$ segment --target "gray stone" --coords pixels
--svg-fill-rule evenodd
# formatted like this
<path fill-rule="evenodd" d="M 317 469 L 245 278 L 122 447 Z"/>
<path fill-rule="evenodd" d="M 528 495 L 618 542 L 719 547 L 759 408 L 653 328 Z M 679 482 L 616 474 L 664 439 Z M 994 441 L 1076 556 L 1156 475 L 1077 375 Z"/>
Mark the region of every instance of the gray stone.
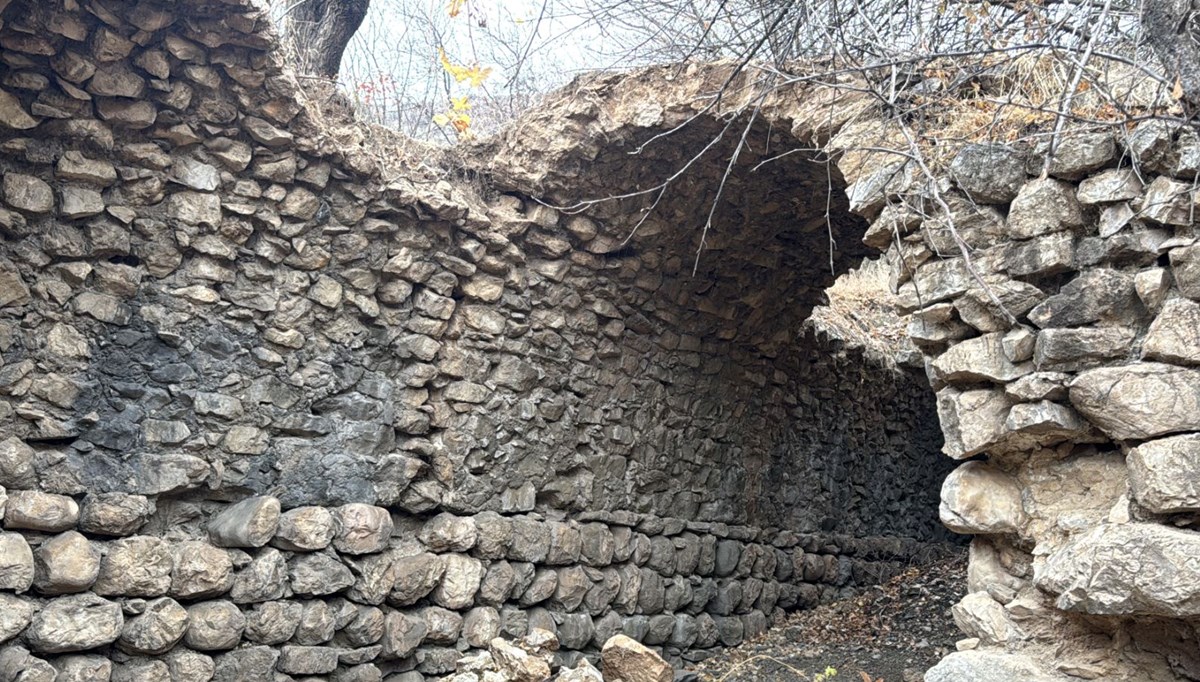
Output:
<path fill-rule="evenodd" d="M 672 682 L 674 678 L 674 670 L 663 659 L 647 647 L 624 635 L 616 635 L 605 643 L 601 652 L 601 670 L 606 680 L 623 680 L 627 682 Z"/>
<path fill-rule="evenodd" d="M 981 203 L 1006 203 L 1013 200 L 1026 180 L 1025 162 L 1015 150 L 1003 145 L 968 144 L 962 148 L 951 163 L 950 173 L 960 187 L 974 200 Z"/>
<path fill-rule="evenodd" d="M 17 489 L 29 489 L 38 487 L 36 473 L 33 467 L 34 450 L 17 437 L 11 436 L 0 442 L 0 485 Z"/>
<path fill-rule="evenodd" d="M 1171 226 L 1186 226 L 1192 223 L 1191 184 L 1176 181 L 1161 175 L 1149 184 L 1145 191 L 1139 216 L 1154 223 Z"/>
<path fill-rule="evenodd" d="M 461 554 L 453 553 L 442 556 L 442 562 L 445 568 L 440 582 L 431 595 L 432 602 L 449 609 L 462 610 L 472 605 L 481 583 L 484 569 L 480 560 Z"/>
<path fill-rule="evenodd" d="M 1094 133 L 1070 133 L 1059 136 L 1055 141 L 1054 154 L 1049 167 L 1049 175 L 1075 181 L 1090 172 L 1102 168 L 1112 160 L 1116 152 L 1116 147 L 1113 135 L 1107 132 Z"/>
<path fill-rule="evenodd" d="M 118 604 L 89 593 L 59 597 L 51 601 L 35 614 L 25 634 L 25 640 L 33 651 L 47 653 L 61 653 L 87 650 L 113 643 L 120 635 L 124 621 L 121 609 Z"/>
<path fill-rule="evenodd" d="M 479 535 L 475 522 L 472 517 L 460 517 L 445 512 L 432 518 L 423 525 L 418 536 L 420 540 L 430 551 L 439 553 L 450 552 L 466 552 L 473 548 Z"/>
<path fill-rule="evenodd" d="M 1001 390 L 986 390 L 982 389 L 962 391 L 946 388 L 937 393 L 937 407 L 945 438 L 943 453 L 955 459 L 965 459 L 985 451 L 1001 443 L 1005 435 L 1004 423 L 1013 404 Z"/>
<path fill-rule="evenodd" d="M 282 553 L 272 548 L 268 548 L 258 552 L 257 556 L 244 568 L 235 574 L 233 585 L 230 590 L 230 598 L 236 603 L 252 603 L 268 601 L 281 598 L 287 587 L 287 570 L 286 561 Z"/>
<path fill-rule="evenodd" d="M 1077 192 L 1077 200 L 1083 204 L 1095 204 L 1121 202 L 1137 198 L 1141 195 L 1143 185 L 1136 172 L 1130 168 L 1106 170 L 1082 180 L 1079 185 Z"/>
<path fill-rule="evenodd" d="M 1118 440 L 1143 440 L 1179 432 L 1200 430 L 1200 371 L 1156 363 L 1139 363 L 1118 367 L 1106 367 L 1084 371 L 1070 385 L 1070 400 L 1074 407 L 1086 418 L 1111 437 Z"/>
<path fill-rule="evenodd" d="M 392 611 L 386 615 L 384 633 L 383 638 L 379 641 L 382 646 L 381 657 L 385 659 L 403 659 L 411 655 L 425 638 L 428 633 L 428 628 L 423 618 L 400 611 Z"/>
<path fill-rule="evenodd" d="M 1123 327 L 1046 328 L 1038 334 L 1034 350 L 1034 365 L 1041 371 L 1073 372 L 1100 366 L 1112 361 L 1129 357 L 1136 334 L 1135 330 Z"/>
<path fill-rule="evenodd" d="M 1055 604 L 1058 609 L 1096 615 L 1188 617 L 1200 615 L 1200 576 L 1194 559 L 1200 551 L 1200 534 L 1150 523 L 1103 524 L 1074 537 L 1051 554 L 1035 575 L 1035 583 L 1041 589 L 1057 597 Z"/>
<path fill-rule="evenodd" d="M 297 628 L 303 609 L 299 603 L 288 601 L 273 601 L 260 604 L 245 614 L 247 619 L 244 634 L 245 639 L 256 644 L 277 645 L 287 641 L 292 638 Z"/>
<path fill-rule="evenodd" d="M 1175 298 L 1166 301 L 1151 325 L 1142 345 L 1142 359 L 1186 365 L 1200 365 L 1200 304 L 1184 298 Z"/>
<path fill-rule="evenodd" d="M 1060 372 L 1035 372 L 1005 386 L 1005 393 L 1011 398 L 1018 401 L 1031 402 L 1045 400 L 1061 400 L 1067 398 L 1068 393 L 1067 386 L 1072 377 L 1068 374 Z"/>
<path fill-rule="evenodd" d="M 101 561 L 99 574 L 91 590 L 103 596 L 154 597 L 165 595 L 171 584 L 171 574 L 174 566 L 169 544 L 158 538 L 147 536 L 135 536 L 110 542 L 106 553 Z"/>
<path fill-rule="evenodd" d="M 224 594 L 232 588 L 234 580 L 233 565 L 228 552 L 204 542 L 190 541 L 172 545 L 173 565 L 169 595 L 182 599 L 199 599 L 210 598 Z"/>
<path fill-rule="evenodd" d="M 208 526 L 209 536 L 213 544 L 223 547 L 261 547 L 271 540 L 277 531 L 280 515 L 280 503 L 278 499 L 270 496 L 252 497 L 227 507 L 209 521 Z"/>
<path fill-rule="evenodd" d="M 1138 317 L 1139 311 L 1133 278 L 1122 272 L 1105 268 L 1085 271 L 1062 287 L 1059 293 L 1050 297 L 1029 312 L 1028 319 L 1040 328 L 1081 326 L 1101 321 L 1110 322 L 1127 320 Z"/>
<path fill-rule="evenodd" d="M 194 649 L 202 651 L 224 650 L 234 648 L 240 640 L 247 621 L 239 608 L 230 601 L 216 600 L 196 603 L 187 608 L 189 624 L 184 640 L 185 644 Z"/>
<path fill-rule="evenodd" d="M 999 331 L 955 344 L 933 362 L 933 367 L 940 379 L 948 383 L 972 383 L 984 381 L 1003 383 L 1015 380 L 1033 371 L 1032 363 L 1025 362 L 1014 364 L 1005 354 L 1002 343 L 1004 334 Z"/>
<path fill-rule="evenodd" d="M 21 490 L 9 492 L 4 519 L 4 527 L 10 529 L 24 529 L 55 533 L 73 528 L 79 517 L 79 508 L 77 503 L 70 497 L 31 490 Z"/>
<path fill-rule="evenodd" d="M 1045 672 L 1029 657 L 1018 653 L 984 650 L 971 650 L 951 653 L 925 674 L 925 682 L 1011 682 L 1017 680 L 1024 682 L 1055 682 L 1061 680 L 1059 676 Z"/>
<path fill-rule="evenodd" d="M 100 567 L 100 552 L 82 535 L 74 531 L 69 531 L 51 538 L 42 544 L 34 553 L 35 574 L 34 585 L 40 593 L 53 595 L 84 591 L 90 587 L 98 576 Z"/>
<path fill-rule="evenodd" d="M 394 565 L 395 582 L 387 598 L 389 604 L 396 606 L 407 606 L 415 603 L 430 593 L 440 582 L 445 570 L 445 565 L 441 557 L 426 552 L 414 556 L 398 558 Z"/>
<path fill-rule="evenodd" d="M 393 522 L 389 511 L 381 507 L 358 503 L 352 503 L 336 508 L 333 513 L 338 525 L 338 531 L 333 540 L 334 547 L 341 553 L 358 555 L 379 552 L 386 549 L 393 529 Z"/>
<path fill-rule="evenodd" d="M 1020 240 L 1033 238 L 1061 231 L 1081 228 L 1084 224 L 1084 215 L 1075 195 L 1074 187 L 1061 181 L 1047 178 L 1033 180 L 1025 184 L 1011 204 L 1006 225 L 1006 232 L 1011 238 Z"/>
<path fill-rule="evenodd" d="M 284 646 L 281 650 L 277 668 L 280 672 L 296 675 L 317 675 L 331 673 L 338 667 L 338 649 L 330 647 Z"/>
<path fill-rule="evenodd" d="M 299 595 L 323 596 L 339 592 L 355 584 L 355 579 L 349 568 L 344 565 L 333 555 L 322 553 L 296 555 L 289 563 L 290 582 L 293 592 Z"/>
<path fill-rule="evenodd" d="M 34 602 L 10 594 L 0 593 L 0 644 L 12 639 L 22 632 L 32 620 L 33 615 L 37 609 Z"/>
<path fill-rule="evenodd" d="M 283 513 L 280 517 L 277 533 L 270 543 L 275 547 L 291 551 L 317 551 L 329 546 L 337 531 L 337 524 L 332 513 L 322 507 L 308 506 L 295 508 Z"/>
<path fill-rule="evenodd" d="M 35 577 L 35 566 L 33 553 L 24 537 L 17 533 L 0 532 L 0 589 L 14 591 L 19 593 L 27 591 L 32 585 Z"/>
<path fill-rule="evenodd" d="M 0 183 L 5 202 L 10 206 L 24 213 L 37 215 L 52 213 L 55 208 L 55 202 L 54 193 L 50 186 L 39 178 L 33 176 L 10 172 L 4 174 L 2 183 Z"/>
<path fill-rule="evenodd" d="M 939 516 L 943 524 L 955 532 L 992 534 L 1017 532 L 1021 530 L 1025 519 L 1020 487 L 1013 477 L 996 468 L 981 462 L 967 462 L 951 472 L 942 485 Z"/>
<path fill-rule="evenodd" d="M 106 682 L 110 679 L 112 671 L 112 661 L 103 656 L 91 655 L 71 655 L 58 657 L 54 663 L 59 675 L 54 682 Z M 175 679 L 189 679 L 180 677 Z"/>
<path fill-rule="evenodd" d="M 183 638 L 188 626 L 188 612 L 171 598 L 161 598 L 149 602 L 141 613 L 125 622 L 117 644 L 122 650 L 135 654 L 158 655 L 168 651 Z"/>
<path fill-rule="evenodd" d="M 1200 434 L 1185 434 L 1145 442 L 1129 450 L 1128 461 L 1130 490 L 1137 503 L 1152 512 L 1160 514 L 1168 514 L 1200 510 Z"/>

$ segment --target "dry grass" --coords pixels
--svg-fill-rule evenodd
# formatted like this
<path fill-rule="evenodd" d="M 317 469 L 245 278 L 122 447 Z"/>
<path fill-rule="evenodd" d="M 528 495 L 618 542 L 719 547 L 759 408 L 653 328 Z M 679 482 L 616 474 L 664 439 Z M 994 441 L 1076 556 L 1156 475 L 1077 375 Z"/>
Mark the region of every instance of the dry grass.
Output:
<path fill-rule="evenodd" d="M 841 340 L 852 346 L 862 348 L 870 356 L 885 366 L 895 366 L 897 357 L 903 349 L 906 336 L 906 322 L 897 313 L 894 306 L 894 296 L 888 288 L 889 272 L 887 264 L 880 260 L 865 260 L 861 266 L 840 276 L 828 290 L 829 305 L 816 307 L 807 323 L 819 332 Z"/>

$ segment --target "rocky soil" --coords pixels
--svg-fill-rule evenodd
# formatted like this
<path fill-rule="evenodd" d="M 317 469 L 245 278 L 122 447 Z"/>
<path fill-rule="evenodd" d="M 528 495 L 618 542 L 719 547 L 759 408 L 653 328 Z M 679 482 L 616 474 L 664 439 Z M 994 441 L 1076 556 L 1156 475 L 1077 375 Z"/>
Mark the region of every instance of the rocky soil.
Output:
<path fill-rule="evenodd" d="M 950 607 L 963 596 L 967 561 L 965 552 L 928 565 L 913 567 L 884 584 L 864 591 L 860 596 L 792 614 L 784 623 L 761 636 L 696 665 L 691 677 L 698 682 L 810 681 L 829 666 L 837 670 L 836 680 L 865 680 L 891 682 L 915 682 L 922 679 L 923 672 L 955 648 L 953 643 L 963 637 L 950 616 Z"/>

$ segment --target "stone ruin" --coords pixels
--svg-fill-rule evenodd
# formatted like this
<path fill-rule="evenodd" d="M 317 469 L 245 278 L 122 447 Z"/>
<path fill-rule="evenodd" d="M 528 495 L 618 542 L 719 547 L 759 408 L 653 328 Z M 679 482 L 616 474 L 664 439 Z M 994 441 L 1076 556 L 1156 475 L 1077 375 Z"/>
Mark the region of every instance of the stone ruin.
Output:
<path fill-rule="evenodd" d="M 1189 263 L 1197 139 L 1150 123 L 1126 140 L 1076 135 L 1059 150 L 1049 178 L 1037 179 L 1037 150 L 968 146 L 943 182 L 923 184 L 910 168 L 850 162 L 864 103 L 833 89 L 799 85 L 776 92 L 753 120 L 734 114 L 751 93 L 743 76 L 712 106 L 729 67 L 701 65 L 586 78 L 467 153 L 454 174 L 436 173 L 365 125 L 336 125 L 286 68 L 268 16 L 254 0 L 0 0 L 0 679 L 433 681 L 489 653 L 496 662 L 544 629 L 557 638 L 546 665 L 574 667 L 620 633 L 683 665 L 762 632 L 788 610 L 809 607 L 881 581 L 953 541 L 948 528 L 973 535 L 968 593 L 953 616 L 969 638 L 926 679 L 1196 679 L 1197 540 L 1192 530 L 1200 417 L 1199 268 Z M 883 250 L 928 376 L 892 368 L 804 324 L 835 276 Z M 952 208 L 970 266 L 943 220 L 924 217 L 933 199 Z M 734 165 L 730 118 L 752 129 Z"/>

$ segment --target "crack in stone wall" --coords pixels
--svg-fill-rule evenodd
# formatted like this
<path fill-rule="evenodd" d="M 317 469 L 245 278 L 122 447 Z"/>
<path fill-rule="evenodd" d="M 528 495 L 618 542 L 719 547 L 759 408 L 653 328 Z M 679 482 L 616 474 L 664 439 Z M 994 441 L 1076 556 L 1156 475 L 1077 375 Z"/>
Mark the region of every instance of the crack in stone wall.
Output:
<path fill-rule="evenodd" d="M 535 626 L 557 631 L 568 664 L 620 631 L 692 661 L 762 631 L 786 609 L 807 607 L 891 576 L 947 539 L 935 516 L 939 441 L 932 398 L 920 380 L 804 330 L 803 323 L 833 278 L 867 253 L 858 241 L 867 224 L 849 212 L 837 169 L 799 152 L 758 165 L 811 139 L 777 116 L 760 122 L 717 204 L 713 228 L 699 240 L 734 141 L 726 139 L 674 186 L 628 242 L 649 195 L 558 211 L 552 205 L 654 184 L 722 132 L 715 112 L 671 133 L 697 102 L 683 95 L 653 111 L 597 112 L 621 83 L 605 79 L 579 98 L 572 131 L 546 129 L 519 145 L 504 137 L 475 152 L 476 183 L 452 183 L 421 172 L 385 174 L 363 129 L 326 127 L 281 63 L 267 16 L 254 3 L 0 2 L 0 170 L 0 511 L 0 672 L 67 679 L 395 679 L 413 682 L 450 672 L 463 652 Z"/>

